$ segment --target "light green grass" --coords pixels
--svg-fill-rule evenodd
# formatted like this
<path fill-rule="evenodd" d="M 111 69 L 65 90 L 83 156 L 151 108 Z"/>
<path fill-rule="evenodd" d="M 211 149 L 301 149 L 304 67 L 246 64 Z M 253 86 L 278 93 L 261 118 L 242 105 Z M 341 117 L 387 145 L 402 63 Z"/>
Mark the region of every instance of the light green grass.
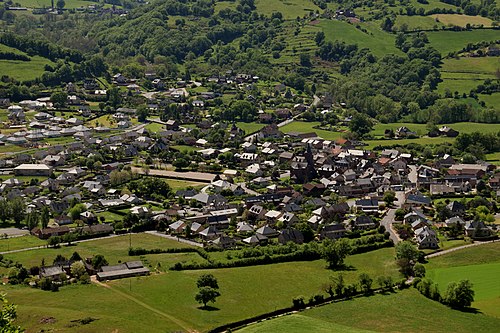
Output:
<path fill-rule="evenodd" d="M 494 153 L 488 154 L 486 156 L 486 160 L 490 163 L 497 165 L 500 165 L 500 152 L 496 152 L 498 153 Z"/>
<path fill-rule="evenodd" d="M 416 30 L 429 29 L 434 29 L 435 27 L 439 28 L 443 25 L 439 22 L 436 22 L 436 20 L 429 16 L 414 16 L 398 15 L 396 18 L 395 25 L 394 25 L 397 30 L 400 31 L 403 24 L 407 24 L 408 31 Z"/>
<path fill-rule="evenodd" d="M 78 243 L 72 246 L 62 246 L 59 248 L 50 248 L 26 251 L 4 255 L 7 258 L 21 263 L 26 267 L 39 266 L 43 258 L 47 263 L 51 263 L 55 257 L 59 254 L 69 257 L 76 251 L 83 257 L 90 257 L 97 254 L 103 254 L 110 264 L 116 264 L 120 261 L 124 261 L 137 260 L 138 257 L 128 257 L 128 250 L 130 243 L 132 247 L 155 248 L 178 248 L 189 247 L 188 245 L 164 238 L 147 234 L 135 234 L 131 235 L 125 235 L 109 238 L 93 240 L 93 241 Z"/>
<path fill-rule="evenodd" d="M 491 243 L 468 248 L 453 252 L 430 259 L 426 266 L 428 270 L 440 268 L 446 268 L 460 266 L 467 266 L 473 264 L 479 264 L 500 263 L 500 242 L 496 243 Z"/>
<path fill-rule="evenodd" d="M 50 65 L 54 64 L 49 60 L 39 56 L 33 56 L 30 61 L 6 60 L 0 60 L 0 72 L 2 75 L 6 75 L 20 81 L 25 81 L 32 80 L 41 76 L 44 72 L 44 66 L 48 64 Z"/>
<path fill-rule="evenodd" d="M 496 109 L 500 108 L 500 92 L 496 93 L 494 93 L 490 95 L 484 94 L 480 94 L 478 95 L 480 100 L 485 102 L 487 107 L 489 107 L 496 108 Z"/>
<path fill-rule="evenodd" d="M 187 152 L 196 151 L 200 150 L 200 148 L 192 146 L 184 145 L 173 145 L 175 146 L 171 146 L 171 148 L 176 149 L 178 150 L 186 153 Z"/>
<path fill-rule="evenodd" d="M 461 31 L 457 32 L 453 31 L 434 31 L 426 33 L 430 42 L 430 45 L 437 49 L 441 54 L 442 56 L 446 56 L 449 52 L 458 51 L 470 43 L 477 43 L 483 41 L 490 41 L 499 39 L 498 30 L 488 29 L 478 29 L 480 30 L 466 31 Z"/>
<path fill-rule="evenodd" d="M 22 6 L 30 8 L 47 8 L 51 7 L 51 1 L 49 0 L 17 0 L 16 3 L 18 3 Z M 90 5 L 98 3 L 98 2 L 79 0 L 66 0 L 65 3 L 65 9 L 71 9 L 83 7 L 87 7 Z"/>
<path fill-rule="evenodd" d="M 0 239 L 0 252 L 8 251 L 45 245 L 47 244 L 47 242 L 36 237 L 29 235 L 24 236 L 16 237 L 4 239 Z"/>
<path fill-rule="evenodd" d="M 430 278 L 439 285 L 441 292 L 444 293 L 449 282 L 456 282 L 464 279 L 468 279 L 473 283 L 473 287 L 475 294 L 473 306 L 479 309 L 483 312 L 495 316 L 500 317 L 500 285 L 498 282 L 498 276 L 500 276 L 500 263 L 487 264 L 473 265 L 433 269 L 427 272 L 426 276 Z"/>
<path fill-rule="evenodd" d="M 358 329 L 315 318 L 312 318 L 302 314 L 293 314 L 255 324 L 236 331 L 243 333 L 302 333 L 307 332 L 328 333 L 332 332 L 341 333 L 353 333 L 374 332 L 372 331 Z"/>
<path fill-rule="evenodd" d="M 189 181 L 181 180 L 167 179 L 163 179 L 171 188 L 174 192 L 175 191 L 189 187 L 200 187 L 208 185 L 205 183 Z"/>
<path fill-rule="evenodd" d="M 302 17 L 307 14 L 307 15 L 311 12 L 316 12 L 316 10 L 322 10 L 314 4 L 312 0 L 271 0 L 273 1 L 265 0 L 255 0 L 256 9 L 259 14 L 263 14 L 269 16 L 274 12 L 282 12 L 284 19 L 295 19 L 297 16 Z"/>
<path fill-rule="evenodd" d="M 165 129 L 165 126 L 161 124 L 157 123 L 148 123 L 145 128 L 150 132 L 153 133 L 157 133 Z"/>
<path fill-rule="evenodd" d="M 315 132 L 318 136 L 326 140 L 336 140 L 342 136 L 342 132 L 337 132 L 312 128 L 321 124 L 318 122 L 313 122 L 295 121 L 280 128 L 280 130 L 284 133 L 296 132 L 305 133 Z"/>
<path fill-rule="evenodd" d="M 437 19 L 446 26 L 457 26 L 464 27 L 468 24 L 475 26 L 479 26 L 481 25 L 485 27 L 491 27 L 493 21 L 488 18 L 480 16 L 475 16 L 455 14 L 434 14 L 429 16 L 433 18 L 433 19 Z"/>
<path fill-rule="evenodd" d="M 459 123 L 438 125 L 438 127 L 444 126 L 448 126 L 462 133 L 471 133 L 475 131 L 486 133 L 495 133 L 500 130 L 497 124 L 476 123 L 468 122 L 463 122 Z M 377 123 L 370 134 L 376 137 L 383 137 L 385 129 L 391 129 L 395 131 L 398 128 L 404 126 L 408 127 L 410 130 L 414 131 L 419 135 L 426 135 L 428 131 L 426 124 L 402 123 L 387 123 L 389 124 Z M 433 140 L 437 138 L 428 138 Z M 397 141 L 404 141 L 402 140 L 394 140 Z"/>
<path fill-rule="evenodd" d="M 49 293 L 25 287 L 21 288 L 11 287 L 6 288 L 11 301 L 18 304 L 19 320 L 30 332 L 53 328 L 61 329 L 71 320 L 92 316 L 100 319 L 86 327 L 76 327 L 70 332 L 110 332 L 109 327 L 117 326 L 116 319 L 123 317 L 129 322 L 127 326 L 119 326 L 121 333 L 144 331 L 136 327 L 147 323 L 147 332 L 194 331 L 206 331 L 217 326 L 290 306 L 292 298 L 302 295 L 308 296 L 322 292 L 322 285 L 328 281 L 333 272 L 327 269 L 324 260 L 309 262 L 297 262 L 258 266 L 224 269 L 189 271 L 171 271 L 146 277 L 120 280 L 110 282 L 111 290 L 98 286 L 64 287 L 57 293 Z M 345 263 L 353 268 L 344 272 L 349 283 L 353 283 L 361 272 L 368 272 L 371 276 L 390 275 L 395 279 L 400 278 L 395 265 L 393 248 L 386 248 L 368 253 L 348 257 Z M 201 311 L 194 299 L 197 278 L 204 273 L 212 273 L 218 280 L 222 295 L 214 305 L 218 309 L 214 311 Z M 105 252 L 103 243 L 99 245 L 99 251 L 113 260 L 122 259 L 127 247 L 128 236 L 124 236 L 124 244 L 108 244 Z M 156 267 L 155 259 L 160 261 L 165 269 L 163 255 L 149 255 L 143 257 L 151 266 Z M 51 325 L 39 325 L 40 318 L 49 314 L 57 319 L 56 323 Z M 147 240 L 141 241 L 141 245 L 133 240 L 133 245 L 149 248 L 163 246 L 156 244 L 147 245 Z M 157 313 L 165 313 L 161 322 L 157 322 Z M 182 328 L 167 316 L 172 317 L 184 324 Z M 139 301 L 142 305 L 130 301 L 124 294 Z M 182 260 L 194 260 L 188 257 Z M 130 261 L 136 257 L 128 257 Z M 79 244 L 76 249 L 84 244 Z"/>
<path fill-rule="evenodd" d="M 248 122 L 250 123 L 242 122 L 238 122 L 237 121 L 236 126 L 244 131 L 246 135 L 254 133 L 258 131 L 264 127 L 266 125 L 264 124 L 263 124 L 255 122 Z"/>
<path fill-rule="evenodd" d="M 383 31 L 373 23 L 360 23 L 360 26 L 368 30 L 368 34 L 358 29 L 352 24 L 346 22 L 333 20 L 322 20 L 317 26 L 323 30 L 327 41 L 332 41 L 336 40 L 343 41 L 348 44 L 357 44 L 359 48 L 368 48 L 377 56 L 381 57 L 387 54 L 401 54 L 401 51 L 395 47 L 395 40 L 393 35 Z"/>
<path fill-rule="evenodd" d="M 461 57 L 457 59 L 453 58 L 448 59 L 444 59 L 442 65 L 442 72 L 448 72 L 471 73 L 484 73 L 494 75 L 496 71 L 500 68 L 500 57 Z"/>

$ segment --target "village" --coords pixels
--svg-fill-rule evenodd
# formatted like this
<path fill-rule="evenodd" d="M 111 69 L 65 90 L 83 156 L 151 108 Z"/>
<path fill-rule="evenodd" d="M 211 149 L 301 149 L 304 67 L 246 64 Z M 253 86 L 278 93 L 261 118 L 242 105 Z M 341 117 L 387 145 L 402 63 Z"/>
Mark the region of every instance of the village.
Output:
<path fill-rule="evenodd" d="M 96 80 L 90 79 L 80 84 L 69 83 L 64 91 L 34 100 L 11 104 L 7 99 L 0 101 L 7 112 L 0 140 L 5 148 L 17 147 L 0 159 L 0 201 L 5 208 L 14 201 L 21 206 L 15 227 L 4 233 L 6 237 L 14 237 L 28 233 L 47 241 L 49 246 L 130 232 L 153 232 L 203 247 L 227 249 L 293 243 L 300 244 L 327 239 L 353 238 L 379 233 L 394 243 L 404 240 L 413 240 L 421 250 L 436 251 L 450 240 L 463 239 L 473 241 L 490 240 L 496 238 L 497 230 L 491 219 L 495 212 L 495 204 L 482 197 L 482 193 L 500 192 L 500 178 L 494 165 L 485 162 L 465 163 L 445 153 L 420 162 L 420 156 L 398 149 L 368 150 L 362 141 L 347 137 L 328 141 L 313 131 L 280 131 L 282 127 L 293 122 L 304 113 L 323 108 L 321 114 L 338 113 L 342 106 L 335 107 L 327 95 L 310 100 L 296 95 L 283 84 L 275 86 L 274 96 L 258 101 L 262 105 L 275 105 L 272 112 L 256 112 L 254 132 L 246 133 L 233 121 L 212 119 L 210 111 L 224 95 L 204 88 L 228 87 L 240 93 L 255 90 L 259 77 L 228 72 L 224 76 L 204 78 L 204 83 L 179 80 L 168 85 L 151 73 L 145 77 L 152 91 L 146 93 L 137 82 L 117 73 L 113 78 L 115 98 L 129 101 L 139 97 L 145 98 L 147 106 L 131 107 L 111 106 L 101 102 L 110 99 L 110 90 L 104 90 Z M 83 259 L 87 272 L 103 280 L 145 274 L 150 271 L 139 263 L 92 267 L 92 258 Z M 70 263 L 63 261 L 39 269 L 40 278 L 56 279 L 63 271 L 71 275 Z M 410 138 L 418 135 L 405 126 L 384 132 L 385 138 Z M 446 126 L 430 132 L 428 136 L 456 137 L 458 132 Z M 175 118 L 155 117 L 162 105 L 173 105 Z M 185 185 L 172 188 L 168 185 L 171 180 Z M 340 114 L 343 124 L 352 120 Z M 3 222 L 10 218 L 4 213 Z"/>

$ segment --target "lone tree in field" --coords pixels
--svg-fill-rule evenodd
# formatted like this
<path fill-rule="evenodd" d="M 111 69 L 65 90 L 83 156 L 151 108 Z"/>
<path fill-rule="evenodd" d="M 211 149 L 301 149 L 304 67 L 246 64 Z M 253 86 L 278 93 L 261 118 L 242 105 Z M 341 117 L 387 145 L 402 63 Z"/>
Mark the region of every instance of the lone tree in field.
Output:
<path fill-rule="evenodd" d="M 216 298 L 220 296 L 219 288 L 217 279 L 211 274 L 204 274 L 199 277 L 197 281 L 197 287 L 199 288 L 198 292 L 195 296 L 195 299 L 198 303 L 203 304 L 203 308 L 206 308 L 208 302 L 216 303 Z"/>
<path fill-rule="evenodd" d="M 448 285 L 446 293 L 444 298 L 446 305 L 447 303 L 450 307 L 457 308 L 462 308 L 469 307 L 474 300 L 474 290 L 472 289 L 473 285 L 469 280 L 462 280 L 457 283 L 453 282 Z"/>
<path fill-rule="evenodd" d="M 413 271 L 414 266 L 417 262 L 419 258 L 420 253 L 416 246 L 412 243 L 408 241 L 404 241 L 396 244 L 396 259 L 397 263 L 400 268 L 400 272 L 404 274 L 407 277 L 412 276 L 414 272 Z"/>
<path fill-rule="evenodd" d="M 342 266 L 346 257 L 350 253 L 351 249 L 349 240 L 343 238 L 335 241 L 323 241 L 323 247 L 322 256 L 328 263 L 330 268 L 334 268 Z"/>
<path fill-rule="evenodd" d="M 17 316 L 17 311 L 16 306 L 8 302 L 4 294 L 0 292 L 0 332 L 5 333 L 22 333 L 25 331 L 21 327 L 17 326 L 14 322 Z"/>

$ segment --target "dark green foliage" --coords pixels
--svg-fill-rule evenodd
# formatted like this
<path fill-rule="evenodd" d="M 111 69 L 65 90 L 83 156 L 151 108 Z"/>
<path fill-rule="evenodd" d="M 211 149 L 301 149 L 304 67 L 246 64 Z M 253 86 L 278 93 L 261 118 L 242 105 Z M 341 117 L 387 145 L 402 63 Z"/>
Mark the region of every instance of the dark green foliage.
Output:
<path fill-rule="evenodd" d="M 444 298 L 445 303 L 452 307 L 461 308 L 469 307 L 474 300 L 474 292 L 472 283 L 468 280 L 462 280 L 457 283 L 453 282 L 448 285 Z"/>
<path fill-rule="evenodd" d="M 215 289 L 219 289 L 218 282 L 216 278 L 211 274 L 204 274 L 199 277 L 197 281 L 197 287 L 200 288 L 205 287 L 209 287 Z"/>
<path fill-rule="evenodd" d="M 343 265 L 344 260 L 346 256 L 350 253 L 351 249 L 350 242 L 346 239 L 343 238 L 335 241 L 324 241 L 322 253 L 322 257 L 326 260 L 331 268 L 335 268 Z"/>
<path fill-rule="evenodd" d="M 107 260 L 105 259 L 103 255 L 95 255 L 92 259 L 92 265 L 94 268 L 94 269 L 98 271 L 103 266 L 107 266 L 108 264 Z"/>

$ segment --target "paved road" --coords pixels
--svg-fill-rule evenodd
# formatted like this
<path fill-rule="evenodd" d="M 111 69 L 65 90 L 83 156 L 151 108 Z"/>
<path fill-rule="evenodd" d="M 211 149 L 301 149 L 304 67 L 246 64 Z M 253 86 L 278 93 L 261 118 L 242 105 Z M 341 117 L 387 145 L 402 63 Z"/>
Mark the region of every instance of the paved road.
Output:
<path fill-rule="evenodd" d="M 426 260 L 427 259 L 440 256 L 443 255 L 460 250 L 467 248 L 478 246 L 482 245 L 496 242 L 500 242 L 500 240 L 493 240 L 491 241 L 479 242 L 475 242 L 471 244 L 461 246 L 438 252 L 431 254 L 426 256 Z"/>
<path fill-rule="evenodd" d="M 147 173 L 148 174 L 152 176 L 164 177 L 169 178 L 184 180 L 190 180 L 204 182 L 212 182 L 216 175 L 214 174 L 198 172 L 178 172 L 174 171 L 162 170 L 150 169 Z M 132 165 L 131 169 L 133 172 L 137 172 L 139 174 L 146 174 L 146 173 L 142 168 L 134 167 Z"/>
<path fill-rule="evenodd" d="M 145 233 L 156 236 L 160 237 L 165 238 L 183 243 L 194 246 L 199 247 L 203 247 L 203 244 L 202 244 L 192 241 L 182 238 L 176 237 L 155 231 L 146 231 Z"/>
<path fill-rule="evenodd" d="M 393 208 L 388 210 L 388 211 L 384 217 L 380 222 L 381 225 L 383 225 L 390 235 L 390 239 L 392 240 L 394 244 L 396 244 L 401 241 L 400 237 L 399 236 L 395 231 L 392 226 L 395 216 L 395 212 L 396 210 L 397 209 Z"/>

